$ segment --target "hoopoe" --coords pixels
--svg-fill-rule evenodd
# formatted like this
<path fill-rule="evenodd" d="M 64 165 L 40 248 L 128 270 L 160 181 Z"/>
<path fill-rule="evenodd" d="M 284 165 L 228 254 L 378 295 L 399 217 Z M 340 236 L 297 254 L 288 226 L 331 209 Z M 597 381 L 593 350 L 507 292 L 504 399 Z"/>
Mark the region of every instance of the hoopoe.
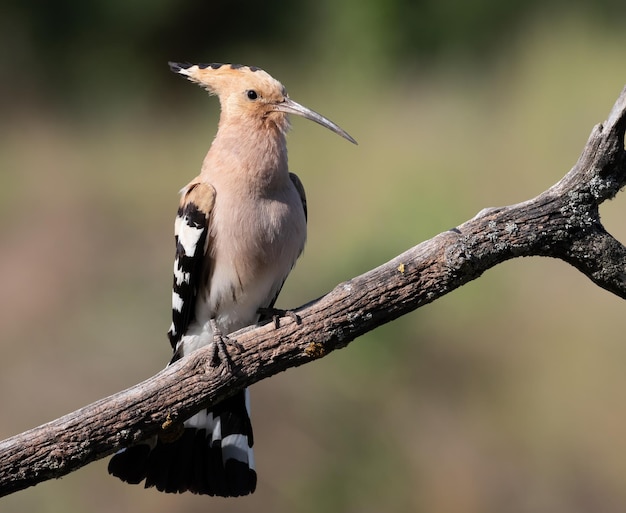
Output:
<path fill-rule="evenodd" d="M 188 64 L 170 63 L 171 70 L 186 77 L 219 97 L 221 112 L 217 133 L 205 158 L 199 175 L 183 188 L 175 225 L 176 254 L 174 268 L 172 307 L 173 321 L 168 334 L 174 353 L 170 363 L 205 345 L 214 344 L 223 359 L 229 339 L 223 335 L 259 321 L 269 314 L 287 276 L 305 246 L 307 211 L 304 189 L 298 177 L 289 171 L 285 135 L 289 128 L 288 114 L 296 114 L 314 121 L 356 144 L 354 139 L 330 120 L 290 99 L 281 83 L 259 68 L 232 64 Z M 145 479 L 145 486 L 172 493 L 188 491 L 193 493 L 223 496 L 240 496 L 254 492 L 257 480 L 252 449 L 253 441 L 247 388 L 187 420 L 177 437 L 161 436 L 119 451 L 109 462 L 109 473 L 135 485 Z"/>

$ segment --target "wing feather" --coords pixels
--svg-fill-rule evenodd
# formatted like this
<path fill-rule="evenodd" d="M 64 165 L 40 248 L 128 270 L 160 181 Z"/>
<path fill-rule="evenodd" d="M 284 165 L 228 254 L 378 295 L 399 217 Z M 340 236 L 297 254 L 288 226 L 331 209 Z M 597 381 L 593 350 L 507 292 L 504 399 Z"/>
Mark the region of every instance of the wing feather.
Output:
<path fill-rule="evenodd" d="M 209 244 L 209 225 L 215 199 L 215 189 L 209 184 L 192 182 L 183 192 L 175 224 L 175 231 L 176 253 L 175 257 L 172 299 L 172 324 L 167 335 L 174 350 L 190 324 L 195 318 L 196 298 L 210 270 L 210 265 L 207 256 L 207 251 Z"/>
<path fill-rule="evenodd" d="M 290 178 L 298 193 L 300 197 L 304 211 L 305 219 L 307 219 L 307 203 L 305 190 L 303 185 L 301 181 L 298 176 L 294 173 L 290 172 L 289 174 Z"/>

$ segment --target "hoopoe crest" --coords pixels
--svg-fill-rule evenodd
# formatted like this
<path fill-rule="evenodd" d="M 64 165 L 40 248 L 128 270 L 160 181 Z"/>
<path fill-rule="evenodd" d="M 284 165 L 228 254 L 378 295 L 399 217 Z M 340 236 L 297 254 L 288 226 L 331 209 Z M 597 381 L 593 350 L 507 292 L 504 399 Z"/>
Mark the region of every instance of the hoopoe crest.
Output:
<path fill-rule="evenodd" d="M 217 134 L 202 165 L 200 174 L 182 189 L 175 229 L 176 249 L 172 298 L 172 323 L 168 334 L 174 353 L 170 363 L 203 346 L 212 345 L 218 360 L 229 362 L 228 347 L 234 345 L 227 334 L 266 318 L 276 311 L 274 305 L 285 279 L 303 250 L 306 238 L 307 208 L 303 184 L 288 168 L 285 134 L 289 127 L 288 114 L 296 114 L 316 122 L 356 144 L 354 139 L 330 120 L 290 99 L 281 83 L 259 68 L 230 64 L 170 64 L 170 68 L 220 97 L 221 113 Z M 249 494 L 255 490 L 257 479 L 252 448 L 253 442 L 248 389 L 231 396 L 153 438 L 121 450 L 109 462 L 109 472 L 126 482 L 136 484 L 145 480 L 145 486 L 172 493 L 186 492 L 230 497 Z"/>
<path fill-rule="evenodd" d="M 251 123 L 258 123 L 258 128 L 271 128 L 270 123 L 274 123 L 279 129 L 286 131 L 289 127 L 288 119 L 284 114 L 296 114 L 316 122 L 338 134 L 357 145 L 353 138 L 336 124 L 317 113 L 291 100 L 282 84 L 260 68 L 233 64 L 229 65 L 216 63 L 191 65 L 169 62 L 171 69 L 203 87 L 210 93 L 219 96 L 222 113 L 222 119 L 235 120 L 245 126 Z"/>

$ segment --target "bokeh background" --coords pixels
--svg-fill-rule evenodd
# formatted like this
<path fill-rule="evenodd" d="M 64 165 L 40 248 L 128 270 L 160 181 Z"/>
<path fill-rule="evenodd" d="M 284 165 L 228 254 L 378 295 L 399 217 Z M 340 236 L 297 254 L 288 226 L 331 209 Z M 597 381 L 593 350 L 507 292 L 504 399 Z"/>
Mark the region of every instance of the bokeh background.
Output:
<path fill-rule="evenodd" d="M 217 126 L 218 102 L 167 70 L 167 61 L 239 62 L 261 66 L 286 84 L 293 98 L 335 120 L 360 142 L 357 148 L 306 120 L 294 119 L 289 141 L 291 166 L 306 183 L 309 201 L 309 242 L 279 301 L 279 307 L 298 306 L 414 245 L 469 218 L 483 208 L 526 201 L 556 182 L 575 162 L 594 124 L 603 120 L 626 81 L 625 6 L 619 1 L 378 0 L 224 1 L 161 0 L 3 1 L 0 19 L 0 285 L 0 437 L 8 437 L 132 385 L 160 370 L 167 361 L 174 214 L 178 190 L 196 174 Z M 233 500 L 168 495 L 123 484 L 106 474 L 106 460 L 0 500 L 1 512 L 312 512 L 565 513 L 626 511 L 626 319 L 624 302 L 602 290 L 562 262 L 537 258 L 509 261 L 441 300 L 376 331 L 325 359 L 259 383 L 252 391 L 259 486 L 254 496 Z M 611 232 L 626 241 L 626 201 L 620 196 L 601 207 L 603 220 Z"/>

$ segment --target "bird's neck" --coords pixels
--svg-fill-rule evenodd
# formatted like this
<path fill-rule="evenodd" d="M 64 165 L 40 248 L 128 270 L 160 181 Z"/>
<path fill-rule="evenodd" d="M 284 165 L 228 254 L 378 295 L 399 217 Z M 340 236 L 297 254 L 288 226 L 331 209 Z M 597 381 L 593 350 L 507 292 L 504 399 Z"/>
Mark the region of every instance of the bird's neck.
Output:
<path fill-rule="evenodd" d="M 273 187 L 289 179 L 286 143 L 284 129 L 272 123 L 266 123 L 240 119 L 235 121 L 221 118 L 218 131 L 204 162 L 202 171 L 210 180 L 219 168 L 219 174 L 228 173 L 236 173 L 239 178 L 246 176 L 251 184 L 257 187 Z"/>

